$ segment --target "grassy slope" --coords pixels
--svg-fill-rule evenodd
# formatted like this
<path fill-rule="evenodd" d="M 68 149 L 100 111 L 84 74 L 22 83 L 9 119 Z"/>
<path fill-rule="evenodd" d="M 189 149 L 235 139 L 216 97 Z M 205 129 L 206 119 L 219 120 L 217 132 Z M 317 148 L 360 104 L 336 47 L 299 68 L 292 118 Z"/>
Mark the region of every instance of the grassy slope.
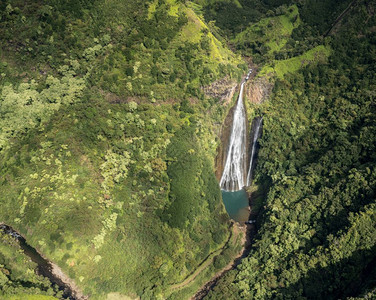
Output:
<path fill-rule="evenodd" d="M 262 56 L 262 67 L 258 73 L 258 77 L 269 77 L 274 75 L 278 78 L 282 79 L 286 73 L 293 73 L 297 71 L 308 64 L 326 61 L 327 57 L 331 54 L 331 50 L 329 46 L 319 45 L 305 51 L 300 55 L 284 59 L 275 59 L 279 54 L 286 52 L 287 42 L 291 40 L 293 30 L 299 27 L 301 23 L 298 7 L 294 5 L 282 10 L 283 14 L 273 17 L 263 18 L 258 22 L 250 26 L 242 32 L 236 35 L 232 42 L 245 55 L 255 58 Z M 299 48 L 299 43 L 295 46 Z"/>
<path fill-rule="evenodd" d="M 284 60 L 280 60 L 274 61 L 272 66 L 267 65 L 262 68 L 258 74 L 259 77 L 268 76 L 275 74 L 278 78 L 282 79 L 286 74 L 291 73 L 297 72 L 299 70 L 303 67 L 308 65 L 308 64 L 320 62 L 325 62 L 331 53 L 331 50 L 329 46 L 321 45 L 309 50 L 303 54 L 299 56 L 294 57 Z"/>
<path fill-rule="evenodd" d="M 2 101 L 19 101 L 20 112 L 25 112 L 32 123 L 16 132 L 11 130 L 5 139 L 5 146 L 1 152 L 1 174 L 0 191 L 7 198 L 1 198 L 2 208 L 0 218 L 24 234 L 28 242 L 58 264 L 92 299 L 100 299 L 115 292 L 134 297 L 141 294 L 143 298 L 161 297 L 169 286 L 186 278 L 207 255 L 221 246 L 228 234 L 226 217 L 213 171 L 215 145 L 211 121 L 204 112 L 214 103 L 206 100 L 193 106 L 188 101 L 180 103 L 180 98 L 193 96 L 189 92 L 202 85 L 197 79 L 206 66 L 208 83 L 220 75 L 223 65 L 236 76 L 236 65 L 242 62 L 208 32 L 209 47 L 199 45 L 204 37 L 200 34 L 206 26 L 190 7 L 171 1 L 169 26 L 174 29 L 178 8 L 187 18 L 187 22 L 169 42 L 166 36 L 167 48 L 163 51 L 156 49 L 157 42 L 151 41 L 148 49 L 139 43 L 129 14 L 137 7 L 141 17 L 143 9 L 141 3 L 110 1 L 103 8 L 98 0 L 98 20 L 93 19 L 86 12 L 72 20 L 53 6 L 57 19 L 65 19 L 77 39 L 70 44 L 62 39 L 70 38 L 69 34 L 45 38 L 41 32 L 34 48 L 22 44 L 11 56 L 12 43 L 4 43 L 2 58 Z M 28 27 L 23 34 L 25 38 L 40 21 L 40 9 L 37 2 L 29 12 L 20 2 L 12 4 L 21 8 L 3 18 L 15 25 L 26 17 Z M 160 99 L 173 97 L 176 105 L 126 104 L 124 98 L 142 96 L 147 103 Z M 51 105 L 46 99 L 63 99 L 75 80 L 86 87 L 51 110 Z M 189 77 L 182 71 L 174 81 L 165 78 L 169 70 L 189 68 Z M 51 85 L 44 74 L 45 70 L 69 86 Z M 17 125 L 11 120 L 19 120 L 21 116 L 12 114 L 6 124 L 10 129 Z M 36 85 L 19 88 L 20 81 L 29 81 L 36 79 Z M 6 27 L 1 29 L 2 37 L 16 33 Z M 171 54 L 183 47 L 183 60 Z M 181 183 L 191 182 L 188 192 L 184 190 Z M 143 12 L 152 19 L 153 8 Z M 194 84 L 190 91 L 185 88 L 188 82 Z M 187 28 L 197 34 L 193 36 L 187 35 Z M 157 73 L 153 75 L 149 70 L 157 66 Z M 163 14 L 164 7 L 154 10 Z M 150 39 L 152 35 L 145 35 L 144 41 Z M 37 108 L 43 118 L 34 113 Z M 12 84 L 12 90 L 3 89 Z M 185 52 L 187 45 L 194 45 Z M 105 31 L 94 33 L 104 27 Z M 56 71 L 64 65 L 64 70 Z"/>
<path fill-rule="evenodd" d="M 265 18 L 262 19 L 258 22 L 250 26 L 242 32 L 236 35 L 232 42 L 233 42 L 238 49 L 244 49 L 245 55 L 249 54 L 253 54 L 249 48 L 249 45 L 256 42 L 259 45 L 267 48 L 267 52 L 262 54 L 265 56 L 270 56 L 273 52 L 277 52 L 284 47 L 294 28 L 299 27 L 300 21 L 298 7 L 295 5 L 288 8 L 284 14 L 278 16 Z"/>

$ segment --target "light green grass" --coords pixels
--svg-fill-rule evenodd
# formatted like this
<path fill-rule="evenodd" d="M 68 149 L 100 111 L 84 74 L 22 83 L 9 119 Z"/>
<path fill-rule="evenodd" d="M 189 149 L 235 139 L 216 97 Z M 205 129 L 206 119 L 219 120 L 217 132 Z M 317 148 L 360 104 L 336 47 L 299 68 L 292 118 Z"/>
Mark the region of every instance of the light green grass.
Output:
<path fill-rule="evenodd" d="M 301 68 L 311 63 L 312 63 L 324 60 L 331 54 L 331 48 L 321 45 L 310 50 L 299 56 L 284 60 L 279 61 L 275 61 L 274 66 L 270 65 L 267 65 L 261 69 L 258 76 L 267 76 L 274 73 L 277 77 L 282 79 L 286 73 L 293 73 L 297 71 Z"/>
<path fill-rule="evenodd" d="M 200 15 L 201 10 L 199 5 L 195 4 L 196 5 L 190 4 L 186 7 L 181 6 L 181 8 L 186 14 L 189 20 L 182 30 L 182 31 L 177 40 L 178 43 L 186 42 L 199 43 L 203 37 L 204 34 L 202 33 L 203 29 L 208 31 L 207 36 L 210 40 L 210 53 L 206 58 L 214 64 L 218 64 L 218 62 L 227 63 L 231 62 L 234 65 L 242 62 L 239 56 L 232 52 L 226 47 L 211 33 L 209 28 Z"/>
<path fill-rule="evenodd" d="M 166 2 L 170 5 L 169 14 L 169 15 L 174 16 L 178 16 L 178 14 L 180 6 L 176 1 L 177 0 L 166 0 Z M 148 18 L 150 19 L 152 16 L 156 11 L 158 3 L 158 0 L 154 0 L 156 1 L 151 2 L 148 8 Z"/>

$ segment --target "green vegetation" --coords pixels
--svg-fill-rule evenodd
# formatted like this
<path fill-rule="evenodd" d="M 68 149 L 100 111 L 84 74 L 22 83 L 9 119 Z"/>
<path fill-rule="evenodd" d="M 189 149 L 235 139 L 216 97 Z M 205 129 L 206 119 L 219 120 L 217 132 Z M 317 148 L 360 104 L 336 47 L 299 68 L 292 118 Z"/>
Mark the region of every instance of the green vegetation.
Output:
<path fill-rule="evenodd" d="M 1 128 L 0 133 L 0 150 L 3 150 L 8 144 L 8 140 L 19 135 L 24 133 L 30 129 L 37 127 L 42 122 L 48 120 L 51 115 L 60 108 L 61 105 L 70 104 L 77 100 L 85 87 L 85 82 L 83 78 L 77 78 L 73 76 L 77 75 L 71 66 L 65 65 L 58 70 L 62 73 L 61 78 L 56 78 L 52 76 L 48 76 L 44 82 L 39 82 L 39 84 L 43 84 L 45 88 L 38 90 L 38 85 L 34 79 L 27 83 L 20 83 L 17 88 L 11 84 L 9 85 L 5 84 L 0 95 L 1 102 L 0 113 L 2 116 L 0 123 Z M 79 62 L 71 61 L 72 64 Z"/>
<path fill-rule="evenodd" d="M 202 88 L 224 77 L 238 81 L 248 68 L 241 55 L 256 65 L 259 79 L 274 86 L 270 100 L 260 105 L 247 104 L 249 116 L 264 114 L 264 129 L 253 191 L 254 211 L 258 213 L 258 232 L 251 252 L 236 269 L 229 272 L 209 295 L 208 299 L 328 299 L 373 297 L 375 292 L 376 191 L 375 64 L 375 3 L 359 0 L 329 37 L 324 36 L 338 16 L 352 1 L 218 0 L 181 1 L 177 0 L 128 1 L 114 0 L 65 0 L 37 1 L 5 0 L 0 3 L 0 195 L 0 220 L 22 233 L 30 244 L 59 266 L 90 299 L 187 299 L 214 274 L 228 264 L 240 250 L 240 234 L 234 233 L 224 209 L 213 163 L 218 143 L 217 131 L 229 109 L 218 100 L 206 97 Z M 61 299 L 62 295 L 44 278 L 35 274 L 36 265 L 29 261 L 11 237 L 0 234 L 0 299 Z"/>
<path fill-rule="evenodd" d="M 215 23 L 218 28 L 223 34 L 225 36 L 232 37 L 236 34 L 241 32 L 251 24 L 256 23 L 261 18 L 266 15 L 270 15 L 274 13 L 273 10 L 278 7 L 291 1 L 285 0 L 257 0 L 253 1 L 241 0 L 195 0 L 195 2 L 203 6 L 204 10 L 205 19 Z"/>
<path fill-rule="evenodd" d="M 0 115 L 0 191 L 8 196 L 1 199 L 0 219 L 22 233 L 30 244 L 63 269 L 91 299 L 103 299 L 115 295 L 150 299 L 185 294 L 178 289 L 171 292 L 170 287 L 185 280 L 211 253 L 217 253 L 229 236 L 229 220 L 224 210 L 214 172 L 213 160 L 216 149 L 213 123 L 224 118 L 215 99 L 206 99 L 200 87 L 226 75 L 237 79 L 247 66 L 213 35 L 203 19 L 198 5 L 173 1 L 99 1 L 52 1 L 47 5 L 39 1 L 29 5 L 21 1 L 2 1 L 0 12 Z M 10 294 L 40 294 L 36 281 L 28 284 L 36 290 L 6 290 Z M 214 272 L 208 268 L 191 285 L 196 286 Z M 228 251 L 234 253 L 237 244 L 232 243 Z"/>
<path fill-rule="evenodd" d="M 283 78 L 285 74 L 295 72 L 308 64 L 324 63 L 330 54 L 330 46 L 324 44 L 323 38 L 310 38 L 312 31 L 307 30 L 307 24 L 301 22 L 297 5 L 289 6 L 281 6 L 272 13 L 276 16 L 263 18 L 258 22 L 250 26 L 242 32 L 236 35 L 232 42 L 237 50 L 241 51 L 244 55 L 251 57 L 253 62 L 263 65 L 257 76 L 260 77 L 274 77 Z M 304 40 L 300 40 L 303 36 Z"/>
<path fill-rule="evenodd" d="M 9 201 L 2 204 L 2 218 L 28 237 L 28 242 L 58 264 L 83 287 L 85 293 L 99 299 L 105 294 L 115 291 L 128 295 L 132 292 L 147 297 L 161 293 L 170 285 L 185 278 L 212 251 L 221 246 L 226 238 L 227 217 L 224 213 L 219 190 L 208 155 L 214 151 L 204 144 L 208 135 L 208 124 L 193 122 L 194 111 L 186 102 L 184 110 L 174 111 L 170 105 L 154 106 L 148 104 L 138 105 L 134 102 L 118 105 L 109 104 L 100 97 L 88 94 L 83 102 L 60 110 L 40 132 L 36 131 L 4 153 L 1 165 L 2 175 L 0 190 L 7 193 Z M 129 268 L 121 268 L 119 264 L 126 261 Z M 191 183 L 188 189 L 183 183 Z M 26 233 L 32 229 L 32 236 Z M 156 283 L 159 289 L 152 289 Z M 140 278 L 140 270 L 145 270 Z"/>
<path fill-rule="evenodd" d="M 307 25 L 317 34 L 323 34 L 327 32 L 330 28 L 334 21 L 340 14 L 350 3 L 355 1 L 349 0 L 317 0 L 315 1 L 308 1 L 302 6 L 301 13 L 302 18 Z"/>
<path fill-rule="evenodd" d="M 371 297 L 375 287 L 376 207 L 375 197 L 376 171 L 375 141 L 376 134 L 374 92 L 376 86 L 374 45 L 376 41 L 374 30 L 376 19 L 374 15 L 369 15 L 376 7 L 366 1 L 361 1 L 345 19 L 330 43 L 332 51 L 328 61 L 317 65 L 310 64 L 301 69 L 277 79 L 270 101 L 258 108 L 264 115 L 264 127 L 256 180 L 267 195 L 258 221 L 259 227 L 257 238 L 249 255 L 240 265 L 221 281 L 209 295 L 208 299 L 342 299 L 349 297 Z"/>
<path fill-rule="evenodd" d="M 232 262 L 233 258 L 239 254 L 242 248 L 243 237 L 243 233 L 238 230 L 235 226 L 232 226 L 232 233 L 231 235 L 222 248 L 210 254 L 204 262 L 196 269 L 194 273 L 190 274 L 185 280 L 172 286 L 171 285 L 171 290 L 176 292 L 170 296 L 169 299 L 174 299 L 178 300 L 187 298 L 196 292 L 205 282 L 228 264 Z"/>
<path fill-rule="evenodd" d="M 78 75 L 90 71 L 89 83 L 111 93 L 113 99 L 137 95 L 145 97 L 152 101 L 160 99 L 183 98 L 187 96 L 203 97 L 200 87 L 220 77 L 231 74 L 236 77 L 241 73 L 237 66 L 243 63 L 213 36 L 207 26 L 189 6 L 175 1 L 156 1 L 152 2 L 136 0 L 125 2 L 113 0 L 104 2 L 99 0 L 89 4 L 85 1 L 81 4 L 72 5 L 61 1 L 54 1 L 47 5 L 37 2 L 30 7 L 25 5 L 22 1 L 2 2 L 0 36 L 2 44 L 3 57 L 10 57 L 6 53 L 16 50 L 15 59 L 26 62 L 25 66 L 18 64 L 19 68 L 26 72 L 25 76 L 35 78 L 46 73 L 53 73 L 67 60 L 78 60 L 82 66 Z M 16 62 L 9 61 L 8 65 Z"/>
<path fill-rule="evenodd" d="M 284 60 L 278 60 L 273 62 L 272 66 L 266 65 L 261 69 L 258 75 L 260 77 L 264 76 L 268 76 L 271 74 L 275 74 L 278 78 L 282 79 L 286 74 L 290 73 L 294 73 L 296 72 L 305 66 L 312 63 L 325 63 L 327 59 L 331 52 L 330 47 L 326 46 L 320 45 L 302 54 L 302 55 L 291 58 Z"/>
<path fill-rule="evenodd" d="M 251 56 L 254 61 L 268 61 L 285 46 L 292 33 L 293 29 L 298 27 L 300 24 L 298 9 L 296 5 L 295 5 L 288 8 L 284 6 L 278 9 L 278 16 L 270 17 L 261 19 L 260 21 L 252 25 L 236 36 L 232 41 L 237 49 L 242 51 L 244 55 Z"/>

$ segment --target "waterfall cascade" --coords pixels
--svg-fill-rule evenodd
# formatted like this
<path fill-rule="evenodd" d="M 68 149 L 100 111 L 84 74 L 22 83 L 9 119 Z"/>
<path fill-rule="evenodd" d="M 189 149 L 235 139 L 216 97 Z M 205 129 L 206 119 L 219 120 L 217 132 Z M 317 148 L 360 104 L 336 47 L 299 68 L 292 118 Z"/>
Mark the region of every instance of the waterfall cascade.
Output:
<path fill-rule="evenodd" d="M 253 126 L 251 127 L 254 127 L 253 135 L 251 152 L 250 157 L 250 162 L 248 170 L 247 181 L 247 186 L 251 185 L 252 176 L 253 166 L 255 161 L 256 151 L 257 141 L 259 137 L 260 133 L 260 129 L 262 124 L 262 117 L 256 117 L 254 120 Z"/>
<path fill-rule="evenodd" d="M 224 170 L 221 178 L 220 185 L 222 189 L 229 191 L 237 191 L 246 185 L 246 175 L 245 171 L 246 165 L 246 116 L 243 101 L 243 93 L 245 81 L 241 85 L 240 91 L 236 106 L 234 111 L 232 128 Z"/>
<path fill-rule="evenodd" d="M 230 191 L 236 191 L 241 189 L 246 185 L 247 167 L 247 157 L 246 152 L 247 144 L 246 115 L 243 100 L 244 83 L 245 84 L 253 70 L 251 69 L 244 80 L 241 84 L 240 91 L 233 116 L 233 122 L 224 170 L 220 182 L 220 186 L 223 190 Z"/>
<path fill-rule="evenodd" d="M 249 185 L 252 177 L 252 168 L 256 151 L 256 143 L 259 136 L 261 123 L 262 123 L 262 118 L 256 118 L 255 127 L 252 143 L 252 147 L 249 167 L 247 164 L 247 119 L 243 101 L 243 95 L 244 85 L 252 72 L 251 68 L 245 79 L 241 84 L 240 91 L 236 106 L 233 115 L 233 121 L 225 165 L 220 182 L 221 189 L 227 191 L 236 191 L 241 190 L 244 186 Z"/>

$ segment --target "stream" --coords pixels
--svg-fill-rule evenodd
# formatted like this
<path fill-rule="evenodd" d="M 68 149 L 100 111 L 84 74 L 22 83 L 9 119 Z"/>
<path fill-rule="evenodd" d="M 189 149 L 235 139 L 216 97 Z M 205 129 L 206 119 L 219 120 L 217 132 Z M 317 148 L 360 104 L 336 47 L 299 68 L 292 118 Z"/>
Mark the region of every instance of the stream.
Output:
<path fill-rule="evenodd" d="M 18 240 L 19 244 L 25 255 L 27 255 L 31 260 L 37 264 L 37 274 L 46 277 L 51 281 L 51 285 L 57 285 L 60 291 L 63 291 L 63 299 L 75 300 L 82 299 L 81 297 L 75 297 L 76 291 L 73 291 L 70 285 L 62 280 L 62 278 L 56 275 L 56 267 L 50 262 L 41 255 L 35 248 L 31 247 L 21 235 L 12 228 L 4 224 L 0 224 L 0 230 Z"/>

